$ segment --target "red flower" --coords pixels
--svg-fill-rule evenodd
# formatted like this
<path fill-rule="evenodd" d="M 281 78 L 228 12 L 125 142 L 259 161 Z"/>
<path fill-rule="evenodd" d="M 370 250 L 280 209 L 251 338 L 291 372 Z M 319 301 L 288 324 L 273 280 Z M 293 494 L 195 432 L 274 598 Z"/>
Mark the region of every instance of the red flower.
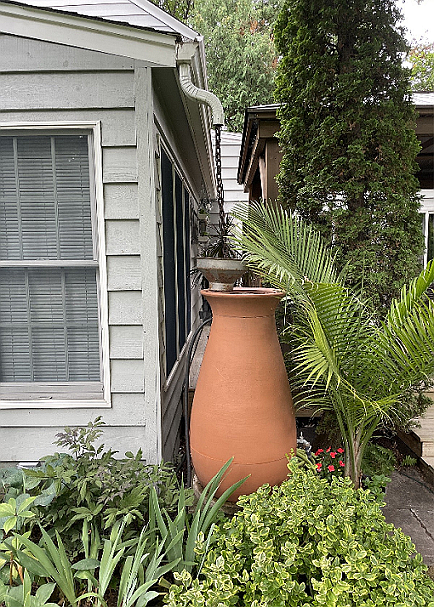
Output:
<path fill-rule="evenodd" d="M 330 452 L 330 457 L 334 459 L 336 456 L 336 452 Z"/>
<path fill-rule="evenodd" d="M 327 448 L 326 452 L 329 453 L 331 451 L 331 447 Z"/>
<path fill-rule="evenodd" d="M 316 467 L 318 471 L 321 470 L 322 466 L 322 463 L 320 462 L 319 461 L 316 465 Z"/>
<path fill-rule="evenodd" d="M 321 454 L 322 452 L 323 454 L 323 449 L 318 449 L 315 454 L 315 456 L 317 456 Z"/>
<path fill-rule="evenodd" d="M 335 467 L 333 465 L 329 465 L 328 467 L 328 471 L 331 472 L 335 471 Z"/>
<path fill-rule="evenodd" d="M 340 459 L 339 464 L 341 467 L 345 467 L 345 465 L 343 461 L 341 460 Z"/>
<path fill-rule="evenodd" d="M 340 448 L 339 449 L 338 447 L 337 452 L 341 454 L 344 453 L 344 449 Z"/>

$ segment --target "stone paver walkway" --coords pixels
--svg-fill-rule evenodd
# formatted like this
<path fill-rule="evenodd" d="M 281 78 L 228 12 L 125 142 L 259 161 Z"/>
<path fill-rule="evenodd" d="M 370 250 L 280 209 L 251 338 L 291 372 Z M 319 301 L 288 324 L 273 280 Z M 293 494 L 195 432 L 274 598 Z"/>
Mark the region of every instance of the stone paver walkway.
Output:
<path fill-rule="evenodd" d="M 430 568 L 430 572 L 434 575 L 434 488 L 426 483 L 417 469 L 409 469 L 402 472 L 393 471 L 392 476 L 392 481 L 387 487 L 385 500 L 386 504 L 383 511 L 387 521 L 402 529 L 404 533 L 410 536 L 418 551 L 422 554 L 424 561 Z"/>

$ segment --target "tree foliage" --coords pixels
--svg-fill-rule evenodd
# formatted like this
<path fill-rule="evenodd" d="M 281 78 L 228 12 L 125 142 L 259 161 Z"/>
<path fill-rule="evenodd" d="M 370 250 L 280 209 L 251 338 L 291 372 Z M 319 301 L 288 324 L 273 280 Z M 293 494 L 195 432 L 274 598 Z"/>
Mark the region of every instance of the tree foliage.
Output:
<path fill-rule="evenodd" d="M 155 2 L 159 8 L 164 10 L 177 19 L 182 22 L 187 22 L 191 15 L 191 13 L 194 7 L 194 0 L 159 0 Z"/>
<path fill-rule="evenodd" d="M 224 107 L 227 127 L 233 131 L 241 131 L 243 126 L 244 112 L 245 107 L 273 101 L 274 76 L 277 59 L 272 36 L 272 27 L 282 0 L 196 0 L 191 24 L 204 38 L 207 61 L 208 79 L 209 89 L 219 97 Z"/>
<path fill-rule="evenodd" d="M 421 43 L 412 47 L 409 53 L 408 58 L 411 64 L 411 70 L 412 88 L 416 91 L 434 91 L 434 43 L 428 44 Z"/>
<path fill-rule="evenodd" d="M 402 29 L 397 24 L 400 14 L 392 0 L 286 0 L 275 27 L 276 46 L 281 58 L 278 69 L 276 96 L 281 105 L 280 116 L 281 122 L 280 141 L 284 153 L 279 180 L 282 201 L 318 228 L 338 252 L 337 263 L 341 268 L 347 265 L 350 284 L 363 282 L 376 307 L 381 311 L 397 295 L 402 284 L 416 274 L 423 245 L 419 211 L 418 183 L 414 175 L 419 145 L 414 131 L 415 113 L 410 96 L 409 71 L 402 66 L 402 58 L 407 49 Z"/>

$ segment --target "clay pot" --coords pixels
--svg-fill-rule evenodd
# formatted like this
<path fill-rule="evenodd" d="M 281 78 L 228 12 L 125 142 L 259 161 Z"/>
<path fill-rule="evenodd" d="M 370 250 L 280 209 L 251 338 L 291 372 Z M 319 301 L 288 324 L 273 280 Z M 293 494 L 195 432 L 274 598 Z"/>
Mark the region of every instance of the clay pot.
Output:
<path fill-rule="evenodd" d="M 290 389 L 276 330 L 274 312 L 284 293 L 275 289 L 255 288 L 236 288 L 229 293 L 206 290 L 201 291 L 210 304 L 213 312 L 213 321 L 196 388 L 193 402 L 190 429 L 190 438 L 192 461 L 200 482 L 204 487 L 230 457 L 235 458 L 221 486 L 218 495 L 233 483 L 248 475 L 252 475 L 231 498 L 234 502 L 239 495 L 253 492 L 263 484 L 278 485 L 287 477 L 287 456 L 296 446 L 296 425 Z"/>

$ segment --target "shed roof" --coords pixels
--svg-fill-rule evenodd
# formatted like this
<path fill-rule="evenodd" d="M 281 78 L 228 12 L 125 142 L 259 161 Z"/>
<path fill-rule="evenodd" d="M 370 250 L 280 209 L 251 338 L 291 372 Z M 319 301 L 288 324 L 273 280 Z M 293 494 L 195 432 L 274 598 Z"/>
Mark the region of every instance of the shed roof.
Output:
<path fill-rule="evenodd" d="M 63 12 L 70 14 L 113 22 L 164 33 L 179 35 L 186 39 L 195 40 L 199 37 L 198 33 L 179 21 L 163 10 L 148 0 L 20 0 L 20 2 L 12 2 L 10 3 L 25 5 L 32 7 Z"/>

